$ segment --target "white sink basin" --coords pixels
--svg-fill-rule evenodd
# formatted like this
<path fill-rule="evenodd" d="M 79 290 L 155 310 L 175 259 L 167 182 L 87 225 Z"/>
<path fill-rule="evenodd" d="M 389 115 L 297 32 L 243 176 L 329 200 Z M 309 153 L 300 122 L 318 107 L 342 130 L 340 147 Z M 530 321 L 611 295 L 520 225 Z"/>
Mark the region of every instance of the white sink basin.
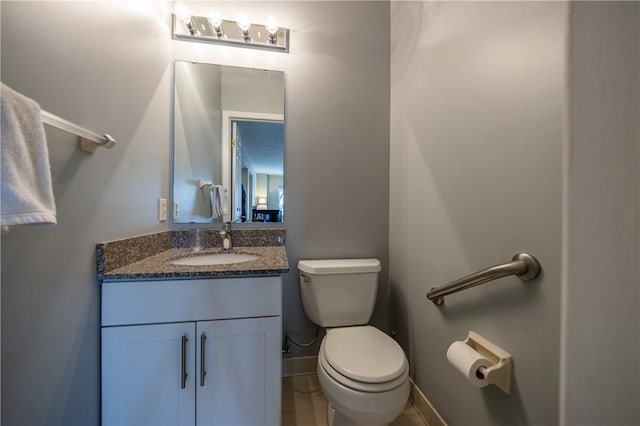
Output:
<path fill-rule="evenodd" d="M 195 255 L 174 260 L 171 263 L 175 265 L 199 266 L 208 265 L 218 265 L 240 263 L 258 259 L 259 256 L 251 254 L 235 253 L 213 253 L 215 254 L 199 255 Z"/>

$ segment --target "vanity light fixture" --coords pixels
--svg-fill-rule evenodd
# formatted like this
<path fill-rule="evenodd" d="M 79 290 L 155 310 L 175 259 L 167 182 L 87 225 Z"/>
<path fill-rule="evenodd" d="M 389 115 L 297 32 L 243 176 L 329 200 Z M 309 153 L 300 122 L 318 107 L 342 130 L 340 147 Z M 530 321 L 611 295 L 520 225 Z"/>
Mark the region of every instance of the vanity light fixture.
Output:
<path fill-rule="evenodd" d="M 288 53 L 289 49 L 289 29 L 279 27 L 271 17 L 267 24 L 259 24 L 251 23 L 245 15 L 240 15 L 235 21 L 223 20 L 214 13 L 210 13 L 208 17 L 190 15 L 183 5 L 176 3 L 172 17 L 173 39 L 187 41 L 194 41 L 232 45 L 238 47 L 272 50 Z"/>

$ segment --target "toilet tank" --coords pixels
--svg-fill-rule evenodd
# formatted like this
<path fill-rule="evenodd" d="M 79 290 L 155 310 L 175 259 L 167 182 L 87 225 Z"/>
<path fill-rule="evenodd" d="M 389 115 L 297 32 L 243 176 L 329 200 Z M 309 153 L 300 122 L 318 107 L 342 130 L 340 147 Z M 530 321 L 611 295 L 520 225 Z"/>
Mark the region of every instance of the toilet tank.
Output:
<path fill-rule="evenodd" d="M 378 277 L 381 267 L 379 260 L 375 259 L 336 259 L 332 260 L 300 260 L 298 264 L 301 294 L 304 309 L 308 318 L 315 323 L 323 327 L 336 327 L 367 324 L 371 317 L 377 296 Z"/>

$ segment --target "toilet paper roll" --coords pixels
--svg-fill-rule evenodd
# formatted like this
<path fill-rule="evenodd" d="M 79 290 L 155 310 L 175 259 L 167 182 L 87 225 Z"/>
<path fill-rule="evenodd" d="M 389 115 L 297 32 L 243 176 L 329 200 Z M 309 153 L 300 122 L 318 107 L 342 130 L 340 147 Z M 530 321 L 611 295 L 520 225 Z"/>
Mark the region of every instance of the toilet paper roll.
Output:
<path fill-rule="evenodd" d="M 489 382 L 485 374 L 486 368 L 491 367 L 491 362 L 469 346 L 465 342 L 457 341 L 450 345 L 447 351 L 447 360 L 475 386 L 479 388 L 489 385 Z"/>

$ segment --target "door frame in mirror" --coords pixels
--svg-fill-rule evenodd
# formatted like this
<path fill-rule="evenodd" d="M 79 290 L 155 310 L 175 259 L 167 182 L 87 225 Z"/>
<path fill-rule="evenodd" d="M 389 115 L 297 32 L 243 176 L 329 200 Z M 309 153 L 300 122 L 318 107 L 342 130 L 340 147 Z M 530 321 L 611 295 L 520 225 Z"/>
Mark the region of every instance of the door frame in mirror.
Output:
<path fill-rule="evenodd" d="M 231 221 L 232 216 L 235 209 L 233 198 L 231 198 L 232 186 L 236 181 L 236 168 L 231 167 L 236 158 L 236 147 L 231 145 L 231 124 L 233 120 L 246 121 L 284 122 L 284 114 L 278 114 L 255 112 L 223 110 L 222 115 L 221 145 L 222 173 L 222 184 L 225 189 L 225 204 L 226 208 L 223 217 L 225 222 Z M 230 152 L 232 155 L 225 155 Z"/>

